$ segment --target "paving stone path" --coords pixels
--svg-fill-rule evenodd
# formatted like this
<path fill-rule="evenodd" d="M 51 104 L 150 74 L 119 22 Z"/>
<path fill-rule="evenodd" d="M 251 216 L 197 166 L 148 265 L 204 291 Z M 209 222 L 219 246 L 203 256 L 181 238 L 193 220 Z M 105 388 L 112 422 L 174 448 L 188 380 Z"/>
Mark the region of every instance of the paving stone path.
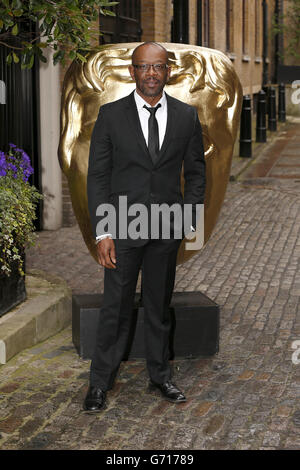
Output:
<path fill-rule="evenodd" d="M 147 374 L 143 360 L 123 362 L 114 389 L 109 393 L 107 409 L 97 416 L 86 415 L 81 410 L 88 383 L 89 361 L 79 358 L 73 346 L 71 327 L 46 341 L 19 354 L 0 368 L 0 449 L 112 449 L 117 450 L 162 449 L 300 449 L 300 314 L 300 273 L 299 266 L 300 244 L 300 175 L 297 157 L 300 153 L 300 125 L 291 125 L 271 150 L 246 172 L 240 180 L 230 183 L 218 223 L 211 238 L 202 251 L 177 270 L 176 291 L 200 290 L 221 306 L 220 351 L 215 357 L 176 360 L 172 362 L 175 382 L 186 392 L 189 401 L 179 406 L 163 401 L 158 395 L 147 392 Z M 103 271 L 90 257 L 76 226 L 52 232 L 40 232 L 38 245 L 28 250 L 27 267 L 41 269 L 65 278 L 75 293 L 101 292 L 103 287 Z M 258 169 L 263 159 L 266 164 Z"/>

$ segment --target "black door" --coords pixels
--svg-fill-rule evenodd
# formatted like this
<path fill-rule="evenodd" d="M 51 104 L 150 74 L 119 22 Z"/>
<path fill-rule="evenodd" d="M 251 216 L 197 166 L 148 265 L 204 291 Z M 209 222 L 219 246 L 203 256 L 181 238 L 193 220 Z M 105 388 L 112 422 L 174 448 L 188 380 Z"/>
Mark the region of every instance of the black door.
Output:
<path fill-rule="evenodd" d="M 0 44 L 0 79 L 2 82 L 2 91 L 5 87 L 5 97 L 3 92 L 0 102 L 0 150 L 7 151 L 9 147 L 8 143 L 14 143 L 20 148 L 24 149 L 31 159 L 31 163 L 35 173 L 30 178 L 30 183 L 34 185 L 41 192 L 40 158 L 39 117 L 39 85 L 38 64 L 36 60 L 32 69 L 28 70 L 27 69 L 21 70 L 20 63 L 16 64 L 7 65 L 6 60 L 7 52 L 11 51 L 5 46 Z M 41 212 L 42 208 L 40 203 L 37 209 L 37 219 L 35 222 L 36 229 L 41 230 Z M 24 23 L 20 26 L 24 31 L 29 31 L 32 25 L 28 23 Z"/>
<path fill-rule="evenodd" d="M 141 9 L 141 0 L 123 0 L 115 7 L 110 7 L 105 9 L 110 9 L 116 13 L 116 17 L 100 15 L 100 30 L 102 34 L 100 37 L 100 44 L 109 44 L 127 42 L 140 42 L 142 31 L 140 23 Z"/>

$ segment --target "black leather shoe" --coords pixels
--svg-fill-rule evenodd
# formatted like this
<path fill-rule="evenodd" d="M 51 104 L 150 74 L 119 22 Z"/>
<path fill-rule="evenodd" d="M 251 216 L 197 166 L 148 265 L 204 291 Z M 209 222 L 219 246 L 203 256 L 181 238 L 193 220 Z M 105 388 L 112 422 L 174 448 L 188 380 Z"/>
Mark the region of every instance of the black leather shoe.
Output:
<path fill-rule="evenodd" d="M 90 386 L 87 393 L 83 406 L 84 411 L 91 413 L 96 413 L 101 411 L 105 407 L 106 403 L 106 392 L 102 391 L 101 389 L 96 387 Z"/>
<path fill-rule="evenodd" d="M 173 403 L 179 403 L 186 402 L 186 398 L 183 393 L 179 390 L 175 384 L 169 381 L 166 382 L 162 384 L 157 384 L 151 381 L 150 381 L 149 385 L 149 389 L 152 390 L 158 389 L 161 393 L 164 398 L 169 401 Z"/>

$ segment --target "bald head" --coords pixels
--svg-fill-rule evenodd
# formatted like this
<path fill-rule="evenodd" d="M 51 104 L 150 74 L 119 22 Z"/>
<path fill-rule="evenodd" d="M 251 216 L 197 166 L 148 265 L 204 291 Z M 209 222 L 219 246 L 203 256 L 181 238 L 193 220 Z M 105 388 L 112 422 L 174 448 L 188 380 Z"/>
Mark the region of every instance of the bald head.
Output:
<path fill-rule="evenodd" d="M 140 45 L 135 48 L 132 55 L 132 63 L 129 67 L 129 71 L 132 78 L 136 83 L 136 91 L 145 101 L 153 106 L 157 103 L 162 95 L 163 89 L 170 76 L 170 69 L 168 66 L 168 54 L 166 49 L 158 43 L 152 42 L 148 42 Z"/>
<path fill-rule="evenodd" d="M 151 41 L 147 42 L 145 42 L 141 44 L 135 48 L 132 54 L 132 61 L 133 65 L 137 60 L 143 60 L 143 53 L 146 49 L 157 48 L 164 54 L 164 60 L 166 64 L 168 61 L 168 53 L 166 49 L 161 45 L 158 43 Z"/>

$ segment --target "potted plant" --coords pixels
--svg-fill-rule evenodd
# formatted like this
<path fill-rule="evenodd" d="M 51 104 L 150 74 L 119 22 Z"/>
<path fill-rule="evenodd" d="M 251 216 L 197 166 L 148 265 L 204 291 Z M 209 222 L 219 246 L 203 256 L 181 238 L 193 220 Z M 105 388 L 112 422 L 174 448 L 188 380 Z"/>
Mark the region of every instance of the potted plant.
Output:
<path fill-rule="evenodd" d="M 25 259 L 25 247 L 34 243 L 35 236 L 33 222 L 36 218 L 35 209 L 37 201 L 42 197 L 34 186 L 31 185 L 28 180 L 33 171 L 29 157 L 24 150 L 20 149 L 14 144 L 9 144 L 9 152 L 0 151 L 0 316 L 1 316 L 26 298 L 24 265 Z"/>

